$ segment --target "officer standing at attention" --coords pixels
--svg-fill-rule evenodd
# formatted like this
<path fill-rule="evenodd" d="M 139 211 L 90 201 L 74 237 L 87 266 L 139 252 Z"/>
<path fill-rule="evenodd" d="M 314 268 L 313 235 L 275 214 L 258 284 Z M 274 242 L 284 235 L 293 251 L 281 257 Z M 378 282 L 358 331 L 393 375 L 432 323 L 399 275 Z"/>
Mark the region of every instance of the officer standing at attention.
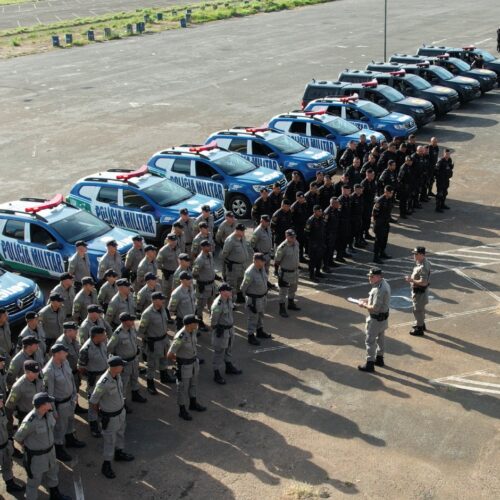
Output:
<path fill-rule="evenodd" d="M 273 338 L 263 330 L 263 322 L 267 299 L 268 288 L 267 283 L 268 279 L 265 270 L 265 258 L 263 254 L 259 253 L 255 253 L 253 257 L 253 263 L 246 269 L 241 287 L 241 291 L 246 297 L 246 301 L 248 342 L 253 345 L 261 345 L 256 337 L 266 339 Z"/>
<path fill-rule="evenodd" d="M 189 396 L 189 409 L 193 411 L 204 412 L 206 408 L 197 402 L 197 390 L 199 370 L 199 362 L 197 356 L 197 338 L 198 320 L 193 314 L 187 314 L 183 320 L 183 326 L 176 334 L 167 354 L 168 359 L 176 364 L 177 388 L 177 400 L 179 407 L 179 417 L 187 421 L 192 420 L 192 415 L 186 410 L 186 404 Z"/>
<path fill-rule="evenodd" d="M 136 273 L 136 279 L 134 285 L 134 290 L 137 292 L 144 286 L 145 282 L 145 278 L 146 274 L 151 273 L 156 275 L 158 271 L 158 267 L 156 259 L 157 252 L 157 248 L 153 245 L 146 245 L 144 248 L 145 255 L 138 265 Z"/>
<path fill-rule="evenodd" d="M 71 368 L 67 360 L 68 350 L 66 346 L 58 343 L 53 345 L 51 348 L 52 357 L 43 369 L 43 379 L 45 388 L 48 394 L 55 399 L 54 408 L 54 415 L 56 419 L 56 424 L 54 430 L 54 440 L 56 451 L 56 459 L 66 462 L 73 460 L 64 447 L 66 443 L 68 447 L 81 448 L 86 444 L 77 439 L 74 434 L 75 430 L 74 423 L 74 412 L 77 396 L 76 388 Z"/>
<path fill-rule="evenodd" d="M 352 165 L 354 159 L 356 155 L 356 141 L 352 140 L 350 140 L 348 144 L 348 146 L 344 151 L 339 161 L 340 166 L 345 170 Z"/>
<path fill-rule="evenodd" d="M 26 326 L 21 332 L 18 338 L 17 345 L 19 349 L 22 349 L 22 340 L 27 336 L 34 337 L 40 342 L 39 347 L 41 354 L 42 359 L 45 358 L 46 349 L 45 338 L 45 333 L 42 325 L 39 318 L 39 314 L 34 311 L 29 311 L 25 314 Z"/>
<path fill-rule="evenodd" d="M 162 292 L 155 292 L 151 295 L 152 303 L 145 310 L 141 317 L 139 328 L 139 334 L 143 339 L 144 344 L 147 346 L 147 372 L 146 376 L 148 392 L 152 395 L 157 395 L 158 392 L 155 386 L 155 380 L 156 371 L 159 370 L 161 383 L 172 383 L 176 381 L 174 377 L 168 372 L 168 365 L 166 357 L 166 353 L 170 345 L 167 328 L 168 320 L 165 308 L 165 297 Z"/>
<path fill-rule="evenodd" d="M 323 210 L 329 205 L 331 197 L 335 196 L 335 187 L 329 174 L 324 175 L 324 184 L 320 187 L 318 191 L 319 197 L 319 204 Z"/>
<path fill-rule="evenodd" d="M 176 223 L 180 223 L 183 231 L 184 241 L 184 249 L 181 251 L 191 254 L 191 247 L 193 239 L 195 235 L 195 221 L 189 216 L 189 212 L 187 208 L 183 208 L 179 210 L 180 216 Z"/>
<path fill-rule="evenodd" d="M 136 307 L 135 301 L 131 290 L 130 283 L 127 279 L 123 278 L 116 281 L 117 290 L 118 290 L 109 303 L 105 316 L 106 320 L 110 323 L 113 328 L 117 328 L 120 324 L 120 320 L 119 317 L 122 312 L 126 312 L 132 315 L 135 315 Z"/>
<path fill-rule="evenodd" d="M 113 269 L 117 273 L 118 277 L 121 277 L 122 271 L 122 261 L 121 256 L 117 250 L 118 244 L 115 240 L 111 240 L 106 243 L 107 252 L 99 259 L 98 274 L 98 280 L 101 281 L 104 279 L 104 275 L 105 271 L 109 269 Z"/>
<path fill-rule="evenodd" d="M 46 350 L 44 345 L 41 348 L 45 356 L 47 350 L 54 344 L 56 340 L 63 332 L 63 324 L 66 318 L 64 307 L 63 308 L 64 299 L 61 294 L 51 294 L 49 298 L 49 304 L 42 308 L 39 313 L 41 322 L 45 333 L 45 338 Z"/>
<path fill-rule="evenodd" d="M 296 196 L 297 192 L 304 192 L 306 188 L 305 184 L 299 172 L 297 171 L 292 171 L 291 179 L 288 183 L 284 191 L 284 198 L 289 200 L 292 202 L 296 200 Z"/>
<path fill-rule="evenodd" d="M 245 225 L 239 222 L 235 227 L 235 231 L 226 240 L 221 254 L 224 264 L 226 270 L 226 274 L 225 278 L 233 290 L 233 302 L 242 303 L 245 301 L 240 289 L 243 278 L 245 267 L 250 257 L 250 249 L 245 239 Z"/>
<path fill-rule="evenodd" d="M 309 191 L 306 192 L 305 197 L 307 208 L 307 214 L 309 218 L 313 213 L 313 209 L 314 205 L 320 204 L 319 193 L 319 187 L 316 181 L 311 182 L 309 187 Z"/>
<path fill-rule="evenodd" d="M 109 302 L 117 292 L 116 282 L 118 275 L 113 269 L 107 269 L 104 274 L 103 277 L 105 281 L 99 290 L 98 295 L 98 302 L 106 313 Z"/>
<path fill-rule="evenodd" d="M 292 215 L 290 210 L 291 202 L 287 199 L 283 199 L 281 203 L 281 208 L 273 213 L 271 221 L 271 228 L 273 233 L 274 239 L 274 246 L 277 247 L 285 238 L 285 230 L 293 227 Z"/>
<path fill-rule="evenodd" d="M 53 288 L 50 292 L 50 295 L 54 293 L 60 294 L 64 299 L 64 303 L 63 305 L 66 319 L 71 319 L 72 313 L 73 303 L 76 295 L 75 290 L 73 276 L 69 273 L 62 273 L 59 278 L 60 283 Z"/>
<path fill-rule="evenodd" d="M 265 214 L 261 216 L 260 224 L 257 226 L 252 235 L 250 244 L 254 252 L 259 252 L 263 254 L 266 260 L 265 270 L 269 277 L 269 271 L 273 246 L 272 234 L 270 228 L 270 219 L 269 215 Z M 268 288 L 275 288 L 275 286 L 268 281 Z"/>
<path fill-rule="evenodd" d="M 416 322 L 409 335 L 418 336 L 423 336 L 426 329 L 425 322 L 425 308 L 428 302 L 428 290 L 430 283 L 431 266 L 429 262 L 426 258 L 426 251 L 425 247 L 419 246 L 412 251 L 415 261 L 415 265 L 411 275 L 404 278 L 409 283 L 411 287 L 413 307 L 413 313 Z"/>
<path fill-rule="evenodd" d="M 158 282 L 158 278 L 155 274 L 151 273 L 147 273 L 145 276 L 145 284 L 139 291 L 136 297 L 136 309 L 139 314 L 143 312 L 152 302 L 152 294 L 155 292 L 161 292 L 161 286 Z"/>
<path fill-rule="evenodd" d="M 354 191 L 350 196 L 350 205 L 351 209 L 350 213 L 351 237 L 350 246 L 351 252 L 353 246 L 360 248 L 365 248 L 368 244 L 363 237 L 363 214 L 364 208 L 363 187 L 359 184 L 354 184 Z"/>
<path fill-rule="evenodd" d="M 201 208 L 201 214 L 196 218 L 194 222 L 195 230 L 195 235 L 199 230 L 199 223 L 206 223 L 207 225 L 209 235 L 211 240 L 213 239 L 215 222 L 214 216 L 211 210 L 210 205 L 203 205 Z"/>
<path fill-rule="evenodd" d="M 235 226 L 235 221 L 234 212 L 228 211 L 225 215 L 225 220 L 221 224 L 218 229 L 215 238 L 215 240 L 218 246 L 223 247 L 224 243 L 228 236 L 234 232 Z"/>
<path fill-rule="evenodd" d="M 173 234 L 177 239 L 177 247 L 179 252 L 182 253 L 191 253 L 186 251 L 186 244 L 183 226 L 184 225 L 180 222 L 178 221 L 173 224 L 172 228 L 172 232 L 169 234 Z M 164 243 L 166 244 L 168 239 L 169 238 L 167 238 Z"/>
<path fill-rule="evenodd" d="M 173 289 L 173 280 L 172 278 L 178 264 L 178 257 L 181 252 L 178 245 L 178 240 L 176 234 L 169 234 L 166 239 L 165 245 L 159 250 L 157 258 L 157 266 L 161 269 L 163 277 L 163 292 L 166 297 L 166 300 L 169 300 Z"/>
<path fill-rule="evenodd" d="M 351 236 L 351 211 L 350 200 L 351 188 L 349 184 L 344 184 L 342 187 L 342 194 L 338 197 L 339 207 L 339 222 L 336 251 L 336 259 L 338 262 L 345 263 L 345 257 L 352 257 L 352 255 L 347 252 L 347 246 L 349 243 Z"/>
<path fill-rule="evenodd" d="M 98 303 L 97 295 L 93 278 L 89 276 L 82 277 L 81 283 L 82 287 L 75 297 L 73 305 L 73 320 L 80 324 L 86 318 L 89 305 L 96 304 Z"/>
<path fill-rule="evenodd" d="M 269 215 L 274 213 L 277 209 L 274 208 L 273 200 L 270 198 L 268 189 L 265 187 L 260 188 L 260 195 L 255 201 L 252 207 L 251 213 L 251 217 L 255 225 L 259 225 L 262 215 L 267 214 Z"/>
<path fill-rule="evenodd" d="M 38 339 L 33 336 L 27 336 L 22 339 L 22 350 L 17 353 L 12 359 L 7 372 L 6 381 L 7 387 L 11 387 L 18 378 L 22 376 L 24 368 L 24 362 L 28 360 L 33 360 L 43 366 L 44 362 L 44 358 L 42 353 L 39 348 L 40 342 Z"/>
<path fill-rule="evenodd" d="M 339 228 L 340 216 L 339 207 L 340 209 L 340 204 L 337 198 L 331 197 L 330 204 L 323 213 L 323 218 L 325 225 L 325 249 L 323 263 L 323 267 L 325 271 L 330 270 L 330 268 L 340 266 L 334 262 L 334 255 Z"/>
<path fill-rule="evenodd" d="M 385 187 L 383 195 L 376 198 L 373 210 L 374 230 L 375 234 L 374 251 L 374 257 L 373 261 L 376 263 L 382 263 L 382 259 L 390 259 L 391 257 L 385 251 L 387 244 L 390 227 L 391 213 L 393 205 L 393 188 L 389 185 Z"/>
<path fill-rule="evenodd" d="M 212 346 L 214 350 L 213 361 L 214 381 L 219 384 L 224 385 L 226 382 L 220 373 L 225 363 L 225 373 L 235 375 L 241 374 L 243 372 L 232 364 L 232 348 L 234 340 L 234 320 L 233 315 L 232 292 L 230 285 L 226 283 L 222 283 L 219 287 L 219 294 L 212 305 L 210 322 L 212 330 Z"/>
<path fill-rule="evenodd" d="M 68 262 L 68 271 L 74 278 L 75 292 L 78 293 L 82 287 L 82 279 L 91 275 L 89 258 L 87 254 L 87 249 L 88 245 L 84 240 L 80 240 L 75 243 L 76 251 L 70 258 Z"/>
<path fill-rule="evenodd" d="M 308 241 L 309 263 L 309 276 L 312 281 L 317 281 L 318 278 L 322 278 L 323 276 L 321 269 L 324 258 L 325 248 L 325 223 L 324 223 L 322 210 L 320 205 L 316 205 L 312 216 L 307 220 L 304 231 Z"/>
<path fill-rule="evenodd" d="M 269 195 L 269 199 L 271 200 L 272 208 L 271 212 L 267 212 L 273 214 L 281 207 L 281 203 L 284 197 L 279 182 L 277 182 L 273 185 L 271 193 Z"/>
<path fill-rule="evenodd" d="M 300 260 L 305 262 L 304 254 L 306 247 L 306 238 L 304 230 L 307 221 L 310 216 L 308 213 L 308 208 L 304 193 L 301 191 L 296 192 L 296 201 L 291 206 L 293 228 L 296 234 L 297 241 L 299 245 Z M 269 272 L 267 268 L 265 272 Z"/>
<path fill-rule="evenodd" d="M 208 328 L 203 321 L 203 312 L 206 306 L 209 312 L 216 294 L 215 283 L 216 276 L 212 251 L 213 246 L 208 240 L 204 240 L 200 243 L 201 251 L 193 265 L 193 276 L 196 281 L 196 306 L 195 313 L 200 322 L 200 330 L 208 332 Z"/>
<path fill-rule="evenodd" d="M 408 201 L 411 193 L 412 175 L 411 166 L 412 168 L 412 160 L 410 156 L 406 156 L 405 162 L 401 166 L 398 173 L 398 187 L 399 203 L 400 219 L 408 219 Z"/>
<path fill-rule="evenodd" d="M 44 392 L 36 394 L 33 398 L 34 407 L 25 418 L 13 438 L 24 447 L 24 463 L 28 477 L 25 496 L 26 500 L 36 500 L 38 496 L 38 488 L 42 483 L 44 476 L 50 493 L 50 500 L 71 500 L 71 497 L 62 494 L 58 488 L 59 480 L 58 475 L 59 469 L 54 448 L 54 429 L 56 422 L 52 410 L 55 399 Z"/>
<path fill-rule="evenodd" d="M 176 328 L 181 329 L 183 324 L 182 321 L 185 315 L 195 314 L 196 308 L 196 303 L 195 294 L 193 286 L 193 277 L 191 273 L 187 272 L 183 272 L 180 276 L 181 284 L 173 291 L 168 305 L 168 309 L 171 314 L 175 315 L 176 321 Z"/>
<path fill-rule="evenodd" d="M 176 289 L 180 284 L 180 274 L 185 271 L 192 273 L 192 261 L 190 256 L 186 253 L 181 253 L 178 257 L 178 266 L 173 275 L 172 280 L 172 289 Z M 167 314 L 169 317 L 169 323 L 174 323 L 170 316 L 168 309 Z"/>
<path fill-rule="evenodd" d="M 124 403 L 125 398 L 121 376 L 124 367 L 127 363 L 118 356 L 112 356 L 106 363 L 110 366 L 105 373 L 99 379 L 93 391 L 89 401 L 94 411 L 101 416 L 103 441 L 103 462 L 101 471 L 104 476 L 110 479 L 115 478 L 116 476 L 111 466 L 111 460 L 128 462 L 134 460 L 134 456 L 123 451 L 126 426 L 126 415 Z"/>
<path fill-rule="evenodd" d="M 197 258 L 200 253 L 201 249 L 201 242 L 205 240 L 209 242 L 211 248 L 210 251 L 213 252 L 215 247 L 213 237 L 208 228 L 208 223 L 202 220 L 198 225 L 198 232 L 193 240 L 191 251 L 191 256 L 193 261 Z"/>
<path fill-rule="evenodd" d="M 366 321 L 365 334 L 366 336 L 365 341 L 367 356 L 365 365 L 359 365 L 358 370 L 365 372 L 375 372 L 375 366 L 384 367 L 384 353 L 385 331 L 388 325 L 391 290 L 389 285 L 383 277 L 382 269 L 376 268 L 371 268 L 368 274 L 369 281 L 372 287 L 367 299 L 360 299 L 359 303 L 359 307 L 367 309 L 369 315 Z"/>
<path fill-rule="evenodd" d="M 285 233 L 286 237 L 285 241 L 280 244 L 277 249 L 274 263 L 275 265 L 275 272 L 278 276 L 279 296 L 279 312 L 280 316 L 285 318 L 289 317 L 286 306 L 288 298 L 288 310 L 297 311 L 301 309 L 295 304 L 294 300 L 298 285 L 299 273 L 299 245 L 296 239 L 296 234 L 293 229 L 289 229 Z"/>
<path fill-rule="evenodd" d="M 363 188 L 363 220 L 362 227 L 364 240 L 374 240 L 374 237 L 370 234 L 370 230 L 372 217 L 372 211 L 375 197 L 377 193 L 377 182 L 375 179 L 375 171 L 370 168 L 365 171 L 365 179 L 360 183 Z"/>
<path fill-rule="evenodd" d="M 451 178 L 453 175 L 454 164 L 451 158 L 451 152 L 449 149 L 445 149 L 444 155 L 437 163 L 435 169 L 436 187 L 437 191 L 436 198 L 436 212 L 441 212 L 445 209 L 451 208 L 445 204 L 448 193 Z"/>
<path fill-rule="evenodd" d="M 439 148 L 438 141 L 436 137 L 432 137 L 428 146 L 429 163 L 430 171 L 429 169 L 430 175 L 428 187 L 428 195 L 433 197 L 436 195 L 432 191 L 435 179 L 435 167 L 439 159 Z"/>
<path fill-rule="evenodd" d="M 6 356 L 6 364 L 7 366 L 15 350 L 15 346 L 12 341 L 12 337 L 9 323 L 8 318 L 8 312 L 3 306 L 0 310 L 0 354 Z"/>
<path fill-rule="evenodd" d="M 79 328 L 78 335 L 79 341 L 82 345 L 90 336 L 90 331 L 93 326 L 97 326 L 102 327 L 105 331 L 107 338 L 110 338 L 113 332 L 113 330 L 107 321 L 103 317 L 103 309 L 97 304 L 92 304 L 87 307 L 87 312 L 88 314 L 86 318 L 81 324 Z"/>
<path fill-rule="evenodd" d="M 122 274 L 123 277 L 128 278 L 134 285 L 137 275 L 137 269 L 139 264 L 144 257 L 145 253 L 144 248 L 144 238 L 140 235 L 136 235 L 132 237 L 132 241 L 133 245 L 131 249 L 127 252 L 125 262 L 124 270 Z"/>

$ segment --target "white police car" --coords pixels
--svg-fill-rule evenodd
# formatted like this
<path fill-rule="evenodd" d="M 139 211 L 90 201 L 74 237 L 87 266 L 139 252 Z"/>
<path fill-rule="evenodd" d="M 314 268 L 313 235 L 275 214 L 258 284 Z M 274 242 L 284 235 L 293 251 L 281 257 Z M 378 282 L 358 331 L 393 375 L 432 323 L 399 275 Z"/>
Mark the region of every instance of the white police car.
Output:
<path fill-rule="evenodd" d="M 77 181 L 67 197 L 67 201 L 77 207 L 85 210 L 114 226 L 135 231 L 147 238 L 163 243 L 173 224 L 179 217 L 180 208 L 187 208 L 191 217 L 201 215 L 201 206 L 208 205 L 213 213 L 216 228 L 224 219 L 223 200 L 211 198 L 200 194 L 194 194 L 189 190 L 170 180 L 149 172 L 146 165 L 137 170 L 113 169 L 88 176 Z"/>
<path fill-rule="evenodd" d="M 75 252 L 75 244 L 79 239 L 87 242 L 92 276 L 97 279 L 98 259 L 106 252 L 106 242 L 115 239 L 118 244 L 118 250 L 124 259 L 127 251 L 132 247 L 132 237 L 135 233 L 112 227 L 88 212 L 79 209 L 65 202 L 62 193 L 49 200 L 34 198 L 27 198 L 0 204 L 0 260 L 7 269 L 50 278 L 57 278 L 66 270 L 68 258 Z"/>

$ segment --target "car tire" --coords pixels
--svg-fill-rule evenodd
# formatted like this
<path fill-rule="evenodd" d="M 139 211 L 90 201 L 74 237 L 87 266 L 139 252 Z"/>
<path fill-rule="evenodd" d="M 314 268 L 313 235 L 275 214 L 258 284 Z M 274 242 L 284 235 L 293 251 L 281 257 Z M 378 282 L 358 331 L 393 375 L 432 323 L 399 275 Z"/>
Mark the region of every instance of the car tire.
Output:
<path fill-rule="evenodd" d="M 243 195 L 238 194 L 231 197 L 228 204 L 228 209 L 234 213 L 237 219 L 246 219 L 250 218 L 251 205 L 248 199 Z"/>

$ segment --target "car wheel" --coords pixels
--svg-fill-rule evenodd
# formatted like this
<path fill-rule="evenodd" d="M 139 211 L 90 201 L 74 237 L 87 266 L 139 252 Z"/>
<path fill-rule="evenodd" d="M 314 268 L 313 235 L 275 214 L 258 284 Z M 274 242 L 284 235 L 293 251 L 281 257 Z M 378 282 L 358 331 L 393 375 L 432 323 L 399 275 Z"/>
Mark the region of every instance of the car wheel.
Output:
<path fill-rule="evenodd" d="M 234 213 L 236 218 L 241 219 L 249 219 L 250 215 L 251 206 L 249 200 L 245 196 L 241 195 L 234 195 L 230 200 L 229 206 L 230 210 Z"/>

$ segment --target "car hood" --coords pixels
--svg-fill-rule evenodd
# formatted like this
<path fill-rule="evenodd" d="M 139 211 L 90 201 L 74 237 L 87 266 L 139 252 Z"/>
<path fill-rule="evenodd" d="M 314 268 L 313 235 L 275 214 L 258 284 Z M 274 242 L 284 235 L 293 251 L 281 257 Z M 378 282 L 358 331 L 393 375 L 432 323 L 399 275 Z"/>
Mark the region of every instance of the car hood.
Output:
<path fill-rule="evenodd" d="M 424 89 L 428 92 L 438 95 L 442 97 L 451 97 L 457 95 L 456 91 L 447 87 L 441 86 L 437 85 L 439 86 L 433 86 L 428 89 Z"/>
<path fill-rule="evenodd" d="M 489 68 L 487 69 L 492 69 L 496 71 L 500 70 L 500 59 L 496 59 L 493 61 L 489 62 L 485 62 L 485 67 Z"/>
<path fill-rule="evenodd" d="M 0 306 L 3 301 L 13 302 L 18 298 L 24 296 L 35 288 L 35 283 L 31 280 L 20 275 L 8 272 L 6 272 L 0 276 Z"/>
<path fill-rule="evenodd" d="M 315 148 L 307 148 L 302 151 L 298 153 L 287 155 L 289 159 L 293 160 L 304 161 L 309 161 L 313 160 L 318 161 L 323 161 L 327 159 L 332 156 L 331 153 Z"/>
<path fill-rule="evenodd" d="M 254 185 L 255 184 L 262 184 L 260 183 L 268 184 L 279 181 L 284 177 L 282 173 L 274 170 L 262 167 L 256 169 L 244 174 L 231 178 L 230 184 L 241 184 L 241 183 Z"/>
<path fill-rule="evenodd" d="M 486 69 L 471 69 L 471 70 L 467 72 L 467 73 L 473 77 L 476 75 L 481 78 L 489 77 L 490 78 L 496 79 L 497 77 L 496 73 L 490 70 Z"/>
<path fill-rule="evenodd" d="M 479 82 L 476 80 L 472 78 L 460 76 L 456 76 L 458 77 L 454 77 L 451 79 L 449 81 L 461 84 L 463 84 L 475 86 L 479 86 Z"/>
<path fill-rule="evenodd" d="M 88 247 L 88 252 L 100 255 L 106 253 L 106 243 L 111 240 L 116 240 L 118 244 L 118 250 L 120 254 L 126 253 L 132 246 L 132 237 L 138 233 L 118 228 L 112 228 L 110 231 L 97 238 L 87 241 Z"/>
<path fill-rule="evenodd" d="M 424 99 L 417 98 L 413 97 L 406 97 L 406 98 L 402 100 L 397 102 L 397 104 L 400 104 L 413 107 L 422 107 L 426 108 L 433 105 L 432 104 L 432 103 Z"/>
<path fill-rule="evenodd" d="M 381 120 L 393 122 L 397 122 L 399 124 L 411 121 L 414 119 L 410 116 L 405 114 L 395 112 L 391 112 L 390 114 L 379 119 Z"/>

